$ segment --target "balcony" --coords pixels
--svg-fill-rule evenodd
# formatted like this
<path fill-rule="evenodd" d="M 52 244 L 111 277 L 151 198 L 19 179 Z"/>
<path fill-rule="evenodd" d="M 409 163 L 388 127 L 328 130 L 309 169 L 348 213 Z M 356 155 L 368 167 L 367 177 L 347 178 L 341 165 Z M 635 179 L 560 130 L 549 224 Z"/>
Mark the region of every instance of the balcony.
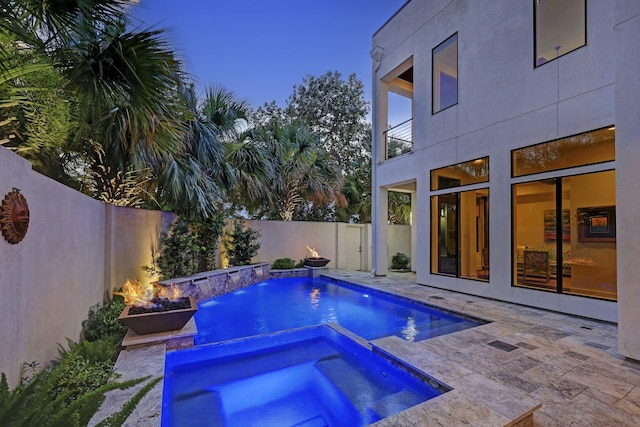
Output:
<path fill-rule="evenodd" d="M 413 117 L 403 122 L 396 126 L 390 128 L 384 132 L 385 150 L 385 160 L 413 151 Z"/>

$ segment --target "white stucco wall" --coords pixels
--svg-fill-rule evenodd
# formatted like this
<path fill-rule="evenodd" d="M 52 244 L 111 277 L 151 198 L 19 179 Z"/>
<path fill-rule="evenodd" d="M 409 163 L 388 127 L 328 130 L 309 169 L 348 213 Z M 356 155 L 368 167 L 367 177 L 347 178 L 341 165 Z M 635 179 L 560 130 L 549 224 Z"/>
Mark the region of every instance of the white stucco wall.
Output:
<path fill-rule="evenodd" d="M 149 274 L 144 268 L 151 265 L 151 261 L 158 252 L 159 248 L 159 237 L 170 229 L 176 215 L 170 212 L 111 206 L 105 205 L 106 214 L 105 243 L 107 249 L 105 263 L 105 285 L 108 291 L 122 286 L 126 280 L 153 281 L 159 279 Z"/>
<path fill-rule="evenodd" d="M 3 297 L 0 301 L 0 322 L 4 326 L 0 332 L 0 371 L 5 373 L 11 386 L 18 383 L 23 362 L 38 362 L 41 367 L 58 355 L 58 344 L 66 344 L 66 338 L 79 339 L 82 321 L 86 319 L 89 308 L 102 301 L 108 291 L 114 286 L 121 286 L 126 278 L 145 278 L 141 266 L 150 264 L 151 248 L 157 246 L 158 231 L 169 222 L 172 214 L 108 206 L 31 170 L 31 163 L 0 146 L 0 194 L 2 198 L 15 187 L 19 189 L 26 199 L 30 210 L 30 224 L 25 238 L 17 244 L 9 244 L 4 238 L 0 238 L 0 287 Z"/>
<path fill-rule="evenodd" d="M 388 226 L 388 237 L 387 239 L 388 249 L 387 253 L 388 257 L 388 264 L 390 267 L 392 256 L 399 252 L 411 257 L 411 226 L 407 225 L 398 225 L 394 224 Z"/>
<path fill-rule="evenodd" d="M 618 284 L 618 351 L 625 356 L 640 360 L 640 295 L 640 287 L 638 283 L 640 276 L 640 263 L 637 258 L 640 253 L 640 224 L 638 220 L 640 209 L 640 131 L 639 109 L 640 87 L 638 70 L 640 70 L 640 2 L 633 0 L 617 0 L 615 11 L 615 63 L 616 130 L 617 216 Z"/>
<path fill-rule="evenodd" d="M 104 253 L 104 208 L 102 204 L 32 171 L 30 163 L 4 148 L 0 148 L 0 191 L 2 198 L 14 187 L 19 188 L 26 199 L 30 210 L 30 224 L 25 238 L 17 244 L 10 244 L 2 238 L 0 242 L 0 286 L 4 297 L 0 301 L 0 321 L 4 326 L 0 334 L 0 371 L 5 372 L 9 381 L 14 385 L 17 381 L 22 363 L 36 361 L 42 364 L 57 356 L 57 344 L 64 342 L 65 337 L 78 338 L 82 321 L 86 316 L 89 307 L 103 299 Z"/>
<path fill-rule="evenodd" d="M 640 33 L 634 23 L 637 3 L 631 0 L 614 2 L 589 1 L 587 15 L 587 45 L 537 68 L 533 68 L 533 4 L 527 1 L 496 0 L 489 2 L 454 0 L 412 0 L 373 36 L 372 48 L 383 53 L 381 63 L 374 63 L 374 82 L 378 82 L 374 92 L 373 113 L 378 122 L 376 147 L 382 147 L 382 131 L 387 127 L 384 90 L 387 84 L 380 81 L 412 57 L 413 65 L 414 151 L 375 164 L 374 195 L 405 182 L 416 182 L 415 254 L 412 264 L 420 283 L 614 322 L 618 320 L 618 303 L 512 287 L 511 219 L 512 185 L 532 178 L 511 178 L 511 150 L 616 124 L 617 153 L 615 162 L 576 168 L 575 174 L 616 168 L 621 174 L 621 159 L 637 165 L 637 154 L 621 153 L 619 143 L 637 146 L 638 124 L 618 124 L 617 116 L 622 109 L 632 117 L 638 117 L 637 90 L 637 61 Z M 430 170 L 486 156 L 490 158 L 490 224 L 491 282 L 487 283 L 430 274 L 430 197 L 447 191 L 430 191 Z M 458 105 L 432 115 L 431 50 L 454 33 L 458 33 Z M 636 186 L 640 179 L 635 167 L 626 179 L 617 179 L 618 212 L 623 208 L 622 198 L 638 199 Z M 383 233 L 374 246 L 373 260 L 389 259 L 387 235 Z M 536 179 L 562 176 L 566 170 L 539 174 Z M 618 272 L 618 292 L 629 286 Z M 622 82 L 616 64 L 624 68 L 628 81 Z M 629 253 L 618 246 L 618 262 Z M 374 210 L 382 212 L 384 201 L 382 196 Z M 626 95 L 626 101 L 617 95 L 621 84 Z M 465 186 L 469 190 L 487 186 L 481 184 Z M 624 22 L 624 28 L 616 27 L 616 22 Z M 387 226 L 380 221 L 377 225 L 383 230 Z"/>
<path fill-rule="evenodd" d="M 279 258 L 291 258 L 297 262 L 310 255 L 306 245 L 318 251 L 319 255 L 332 260 L 326 265 L 330 268 L 370 271 L 371 265 L 371 224 L 355 224 L 339 223 L 268 221 L 246 220 L 245 225 L 261 232 L 260 242 L 261 246 L 257 256 L 252 259 L 253 263 L 262 262 L 271 263 Z M 403 250 L 408 254 L 410 249 L 410 236 L 406 233 L 400 233 L 394 240 L 394 245 Z"/>
<path fill-rule="evenodd" d="M 291 258 L 296 261 L 300 260 L 309 255 L 306 245 L 316 250 L 321 256 L 331 260 L 327 266 L 335 269 L 338 262 L 337 254 L 338 250 L 337 223 L 303 222 L 269 221 L 262 221 L 246 220 L 245 225 L 261 232 L 261 247 L 256 257 L 252 258 L 252 262 L 266 262 L 270 263 L 279 258 Z"/>

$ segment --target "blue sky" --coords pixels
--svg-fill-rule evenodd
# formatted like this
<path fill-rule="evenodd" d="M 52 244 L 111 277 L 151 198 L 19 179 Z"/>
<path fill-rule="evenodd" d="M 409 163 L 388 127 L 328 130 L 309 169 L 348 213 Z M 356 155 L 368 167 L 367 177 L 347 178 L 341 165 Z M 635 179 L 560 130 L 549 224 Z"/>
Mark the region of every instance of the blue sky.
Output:
<path fill-rule="evenodd" d="M 248 100 L 254 108 L 273 101 L 282 107 L 294 88 L 308 74 L 319 76 L 329 71 L 339 71 L 345 78 L 353 72 L 364 82 L 367 102 L 371 100 L 371 60 L 369 54 L 372 47 L 372 36 L 407 0 L 247 0 L 243 1 L 197 0 L 140 0 L 140 4 L 133 9 L 134 17 L 142 21 L 141 26 L 168 29 L 169 40 L 202 94 L 204 87 L 220 84 L 233 91 L 238 98 Z"/>

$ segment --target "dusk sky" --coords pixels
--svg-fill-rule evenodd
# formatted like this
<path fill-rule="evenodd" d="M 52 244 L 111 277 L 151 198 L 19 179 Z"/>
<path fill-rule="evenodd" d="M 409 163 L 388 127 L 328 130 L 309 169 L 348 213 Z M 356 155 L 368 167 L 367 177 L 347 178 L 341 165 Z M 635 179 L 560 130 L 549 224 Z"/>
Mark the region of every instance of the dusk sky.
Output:
<path fill-rule="evenodd" d="M 142 21 L 141 28 L 168 29 L 171 43 L 201 94 L 205 87 L 220 84 L 233 91 L 238 98 L 248 100 L 254 108 L 272 101 L 283 107 L 295 84 L 299 84 L 306 75 L 320 76 L 328 71 L 339 71 L 345 79 L 354 72 L 364 84 L 366 101 L 371 101 L 371 62 L 372 36 L 407 0 L 268 0 L 225 1 L 215 0 L 140 0 L 140 4 L 133 9 L 134 17 Z"/>

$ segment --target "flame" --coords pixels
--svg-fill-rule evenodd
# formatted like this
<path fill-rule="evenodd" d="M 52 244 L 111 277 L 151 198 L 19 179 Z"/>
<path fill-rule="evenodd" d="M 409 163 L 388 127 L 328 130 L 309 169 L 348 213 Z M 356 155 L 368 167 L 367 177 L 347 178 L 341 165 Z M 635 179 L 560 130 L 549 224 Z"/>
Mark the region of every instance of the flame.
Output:
<path fill-rule="evenodd" d="M 125 304 L 137 306 L 150 306 L 153 298 L 165 298 L 173 301 L 179 299 L 181 295 L 180 287 L 174 284 L 167 286 L 153 285 L 150 283 L 145 283 L 135 280 L 127 280 L 123 286 L 121 292 L 114 292 L 114 295 L 119 295 L 123 296 Z"/>
<path fill-rule="evenodd" d="M 119 295 L 123 296 L 125 304 L 129 305 L 142 306 L 147 305 L 153 297 L 153 286 L 149 283 L 144 284 L 136 280 L 127 280 L 123 286 L 121 292 L 114 292 L 114 295 Z"/>
<path fill-rule="evenodd" d="M 156 285 L 154 289 L 154 297 L 159 298 L 164 298 L 168 299 L 172 301 L 179 299 L 181 296 L 181 291 L 179 287 L 175 284 L 170 284 L 172 285 L 166 286 Z"/>
<path fill-rule="evenodd" d="M 310 248 L 308 245 L 306 246 L 310 253 L 312 258 L 319 258 L 320 256 L 318 252 L 313 248 Z"/>

